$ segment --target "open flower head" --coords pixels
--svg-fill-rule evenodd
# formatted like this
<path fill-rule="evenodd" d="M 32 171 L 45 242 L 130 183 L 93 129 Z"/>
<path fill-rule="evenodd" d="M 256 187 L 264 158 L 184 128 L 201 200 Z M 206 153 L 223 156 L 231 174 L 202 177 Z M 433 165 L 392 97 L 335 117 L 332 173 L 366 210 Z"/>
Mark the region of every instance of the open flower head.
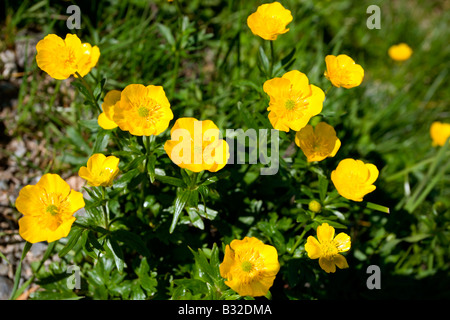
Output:
<path fill-rule="evenodd" d="M 85 206 L 85 204 L 82 193 L 72 190 L 68 184 L 57 174 L 44 174 L 36 185 L 28 185 L 21 189 L 15 203 L 17 210 L 24 215 L 19 221 L 19 233 L 23 239 L 31 243 L 35 243 L 43 241 L 52 242 L 67 236 L 73 223 L 76 219 L 73 215 L 74 213 Z"/>
<path fill-rule="evenodd" d="M 307 162 L 320 161 L 328 157 L 334 157 L 339 149 L 342 142 L 337 138 L 336 133 L 333 127 L 324 122 L 319 122 L 314 128 L 309 124 L 296 133 L 295 140 L 296 145 L 299 146 L 307 158 Z"/>
<path fill-rule="evenodd" d="M 335 238 L 335 229 L 327 223 L 324 223 L 317 228 L 317 240 L 314 236 L 309 236 L 305 245 L 305 249 L 310 259 L 319 259 L 319 265 L 326 273 L 334 273 L 336 270 L 336 266 L 341 269 L 347 268 L 349 267 L 346 259 L 341 253 L 349 250 L 351 246 L 351 239 L 346 233 L 339 233 Z"/>
<path fill-rule="evenodd" d="M 341 161 L 340 162 L 335 170 L 331 174 L 331 179 L 339 194 L 347 199 L 355 201 L 362 201 L 365 195 L 375 190 L 376 186 L 372 184 L 378 179 L 379 171 L 375 165 L 358 160 L 348 158 Z"/>
<path fill-rule="evenodd" d="M 434 146 L 444 146 L 445 143 L 450 136 L 450 123 L 443 123 L 438 121 L 434 121 L 430 127 L 430 133 L 432 140 L 433 147 Z"/>
<path fill-rule="evenodd" d="M 98 122 L 99 126 L 106 130 L 115 129 L 117 126 L 113 119 L 114 113 L 114 107 L 117 102 L 120 101 L 121 96 L 121 92 L 117 90 L 111 90 L 106 94 L 103 102 L 102 107 L 103 112 L 98 116 Z"/>
<path fill-rule="evenodd" d="M 306 75 L 296 70 L 285 73 L 281 78 L 277 77 L 266 81 L 263 86 L 263 90 L 269 95 L 270 100 L 268 109 L 269 113 L 268 117 L 272 125 L 275 129 L 287 132 L 291 129 L 297 131 L 306 126 L 310 118 L 318 114 L 322 111 L 323 103 L 325 96 L 324 92 L 317 86 L 310 84 Z"/>
<path fill-rule="evenodd" d="M 83 166 L 79 169 L 79 176 L 84 179 L 92 186 L 101 186 L 108 187 L 112 185 L 114 179 L 117 175 L 119 171 L 118 165 L 119 163 L 119 158 L 112 156 L 107 157 L 100 153 L 98 153 L 93 155 L 89 158 L 87 163 L 87 167 Z"/>
<path fill-rule="evenodd" d="M 279 34 L 283 34 L 289 31 L 289 29 L 285 27 L 293 20 L 290 10 L 285 9 L 279 2 L 275 2 L 267 4 L 263 4 L 258 7 L 256 12 L 252 13 L 247 19 L 248 26 L 254 34 L 266 40 L 276 40 Z"/>
<path fill-rule="evenodd" d="M 100 55 L 99 47 L 95 46 L 92 46 L 88 43 L 81 43 L 81 40 L 74 34 L 67 34 L 64 40 L 55 34 L 50 34 L 40 40 L 36 46 L 37 53 L 36 60 L 38 67 L 50 75 L 52 78 L 60 80 L 66 79 L 77 72 L 82 76 L 86 75 L 97 63 Z"/>
<path fill-rule="evenodd" d="M 253 237 L 246 237 L 242 240 L 233 240 L 230 245 L 226 245 L 224 259 L 220 267 L 220 273 L 222 277 L 226 279 L 225 284 L 242 296 L 250 296 L 254 297 L 266 295 L 271 287 L 280 268 L 278 260 L 278 254 L 276 248 L 270 245 L 266 245 L 258 239 Z"/>
<path fill-rule="evenodd" d="M 362 83 L 364 76 L 364 71 L 362 67 L 358 64 L 356 64 L 354 60 L 348 56 L 343 54 L 337 56 L 327 55 L 325 59 L 327 69 L 324 74 L 327 79 L 331 81 L 332 85 L 336 87 L 343 87 L 349 89 L 358 86 Z"/>
<path fill-rule="evenodd" d="M 171 160 L 180 167 L 195 172 L 206 170 L 211 172 L 215 172 L 223 168 L 226 164 L 230 156 L 228 143 L 224 140 L 220 138 L 220 131 L 213 121 L 209 120 L 200 121 L 194 118 L 186 117 L 186 118 L 178 118 L 171 130 L 171 140 L 166 141 L 164 148 Z"/>
<path fill-rule="evenodd" d="M 120 100 L 115 103 L 114 108 L 113 120 L 119 127 L 122 131 L 129 131 L 131 135 L 142 136 L 158 135 L 168 128 L 170 120 L 173 119 L 173 114 L 168 100 L 162 86 L 155 86 L 153 85 L 145 86 L 141 84 L 129 84 L 121 93 Z"/>
<path fill-rule="evenodd" d="M 413 50 L 405 43 L 401 43 L 396 45 L 391 46 L 388 50 L 388 54 L 390 58 L 396 61 L 404 61 L 408 60 L 411 56 L 413 52 Z"/>

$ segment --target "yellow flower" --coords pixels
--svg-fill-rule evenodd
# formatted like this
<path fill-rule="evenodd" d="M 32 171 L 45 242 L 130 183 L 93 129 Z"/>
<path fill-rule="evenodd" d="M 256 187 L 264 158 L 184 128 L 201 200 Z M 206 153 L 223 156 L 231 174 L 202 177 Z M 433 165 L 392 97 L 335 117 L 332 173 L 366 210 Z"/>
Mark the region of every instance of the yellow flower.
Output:
<path fill-rule="evenodd" d="M 108 130 L 113 129 L 117 127 L 117 124 L 113 121 L 114 111 L 114 107 L 117 102 L 120 101 L 121 96 L 121 92 L 117 90 L 110 90 L 105 96 L 102 106 L 103 111 L 98 117 L 98 123 L 101 128 Z"/>
<path fill-rule="evenodd" d="M 139 84 L 129 84 L 121 93 L 120 99 L 114 106 L 113 121 L 124 131 L 129 131 L 131 135 L 142 136 L 158 135 L 167 129 L 170 121 L 174 117 L 169 102 L 162 86 L 156 86 L 152 85 L 146 86 Z"/>
<path fill-rule="evenodd" d="M 345 257 L 339 253 L 348 251 L 351 246 L 351 239 L 346 233 L 339 233 L 335 238 L 335 229 L 326 223 L 324 223 L 317 228 L 317 235 L 318 241 L 314 236 L 309 236 L 305 245 L 305 249 L 310 259 L 319 259 L 319 265 L 326 273 L 334 273 L 336 270 L 336 266 L 342 269 L 349 267 Z"/>
<path fill-rule="evenodd" d="M 68 184 L 57 174 L 44 174 L 36 185 L 28 185 L 21 189 L 15 203 L 17 210 L 24 215 L 19 221 L 19 233 L 23 239 L 31 243 L 35 243 L 43 241 L 52 242 L 67 236 L 73 223 L 76 219 L 73 215 L 75 212 L 85 206 L 83 195 L 79 192 L 72 190 Z"/>
<path fill-rule="evenodd" d="M 275 129 L 287 132 L 291 129 L 297 131 L 306 126 L 310 118 L 318 114 L 322 111 L 323 103 L 325 96 L 324 92 L 319 87 L 310 84 L 306 75 L 296 70 L 285 73 L 280 79 L 279 77 L 268 80 L 263 84 L 263 90 L 269 95 L 270 100 L 268 109 L 269 113 L 268 117 L 272 125 Z"/>
<path fill-rule="evenodd" d="M 253 297 L 266 295 L 271 287 L 280 268 L 278 260 L 278 254 L 276 248 L 270 245 L 266 245 L 261 241 L 253 237 L 246 237 L 242 240 L 233 240 L 230 245 L 226 245 L 224 259 L 220 267 L 220 273 L 222 277 L 226 279 L 225 284 L 242 296 L 251 296 Z"/>
<path fill-rule="evenodd" d="M 325 77 L 336 87 L 343 87 L 349 89 L 358 86 L 362 83 L 364 76 L 364 72 L 363 68 L 359 65 L 355 63 L 353 59 L 346 55 L 337 55 L 339 56 L 328 55 L 325 59 L 327 69 L 324 73 Z"/>
<path fill-rule="evenodd" d="M 376 180 L 378 178 L 379 172 L 375 165 L 358 160 L 348 158 L 341 161 L 340 162 L 335 170 L 331 174 L 331 179 L 339 194 L 347 199 L 355 201 L 362 201 L 365 195 L 375 190 L 376 188 L 373 184 Z"/>
<path fill-rule="evenodd" d="M 99 58 L 100 54 L 99 48 L 96 46 L 93 47 L 87 43 L 82 44 L 79 38 L 73 34 L 67 34 L 64 40 L 55 34 L 49 34 L 44 39 L 40 40 L 36 46 L 37 53 L 36 60 L 38 67 L 50 75 L 52 78 L 60 80 L 66 79 L 77 72 L 82 76 L 86 75 L 96 64 Z"/>
<path fill-rule="evenodd" d="M 286 27 L 292 20 L 293 18 L 290 11 L 286 9 L 278 2 L 273 3 L 260 5 L 257 9 L 257 11 L 252 14 L 247 18 L 247 22 L 248 26 L 254 34 L 266 40 L 276 40 L 279 34 L 283 34 L 289 31 Z"/>
<path fill-rule="evenodd" d="M 430 127 L 430 134 L 433 142 L 433 146 L 444 146 L 444 145 L 446 141 L 450 136 L 450 123 L 443 123 L 438 121 L 434 121 Z"/>
<path fill-rule="evenodd" d="M 210 120 L 200 121 L 194 118 L 178 118 L 171 130 L 171 140 L 166 141 L 164 148 L 171 160 L 180 167 L 195 172 L 199 172 L 205 170 L 212 172 L 216 172 L 221 169 L 226 165 L 227 161 L 230 156 L 228 143 L 224 140 L 219 138 L 220 132 L 217 126 Z"/>
<path fill-rule="evenodd" d="M 309 124 L 296 133 L 295 138 L 295 143 L 300 147 L 307 158 L 307 162 L 320 161 L 328 157 L 334 157 L 339 149 L 342 142 L 337 138 L 336 133 L 333 127 L 324 122 L 321 122 L 316 125 L 315 129 Z"/>
<path fill-rule="evenodd" d="M 106 157 L 105 155 L 99 153 L 91 156 L 87 163 L 87 167 L 84 166 L 79 169 L 79 176 L 84 179 L 92 186 L 101 186 L 108 187 L 112 185 L 114 179 L 117 175 L 119 171 L 118 165 L 120 159 L 114 156 L 110 156 Z"/>
<path fill-rule="evenodd" d="M 388 50 L 388 54 L 390 58 L 396 61 L 403 61 L 408 60 L 411 56 L 413 52 L 411 48 L 405 43 L 401 43 L 396 45 L 391 46 Z"/>

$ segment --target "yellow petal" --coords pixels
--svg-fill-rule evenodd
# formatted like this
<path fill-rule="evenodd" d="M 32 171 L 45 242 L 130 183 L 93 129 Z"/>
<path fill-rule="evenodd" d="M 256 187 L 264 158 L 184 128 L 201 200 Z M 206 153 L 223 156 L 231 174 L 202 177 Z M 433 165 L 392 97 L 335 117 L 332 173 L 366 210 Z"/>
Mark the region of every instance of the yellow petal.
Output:
<path fill-rule="evenodd" d="M 118 90 L 110 90 L 105 96 L 102 105 L 102 109 L 106 114 L 106 115 L 111 121 L 113 118 L 114 107 L 117 102 L 120 101 L 121 96 L 121 92 Z"/>
<path fill-rule="evenodd" d="M 92 179 L 92 177 L 90 172 L 87 167 L 83 166 L 79 168 L 78 175 L 82 178 L 88 181 Z"/>
<path fill-rule="evenodd" d="M 45 241 L 46 241 L 48 237 L 47 235 L 49 231 L 42 229 L 38 223 L 38 218 L 30 216 L 24 216 L 18 220 L 19 226 L 19 233 L 22 238 L 27 241 L 31 243 L 35 243 Z"/>
<path fill-rule="evenodd" d="M 158 102 L 159 105 L 166 107 L 170 107 L 170 104 L 167 98 L 164 90 L 162 86 L 160 86 L 150 85 L 146 87 L 147 91 L 147 95 Z"/>
<path fill-rule="evenodd" d="M 307 252 L 309 258 L 314 259 L 318 259 L 321 255 L 321 250 L 320 245 L 316 238 L 312 236 L 310 236 L 307 238 L 307 242 L 305 245 L 305 249 Z"/>
<path fill-rule="evenodd" d="M 71 191 L 67 199 L 67 211 L 72 214 L 79 210 L 85 206 L 85 202 L 82 193 L 74 190 L 71 190 Z"/>
<path fill-rule="evenodd" d="M 32 185 L 27 185 L 20 190 L 19 195 L 15 201 L 15 205 L 17 210 L 24 215 L 28 215 L 32 216 L 39 215 L 43 205 L 41 198 L 45 196 L 45 190 L 38 186 Z"/>
<path fill-rule="evenodd" d="M 311 89 L 311 96 L 306 99 L 309 103 L 308 109 L 308 113 L 310 117 L 314 116 L 318 114 L 322 111 L 323 105 L 323 103 L 325 99 L 325 95 L 322 89 L 314 85 L 310 85 Z"/>
<path fill-rule="evenodd" d="M 330 155 L 332 157 L 334 157 L 337 153 L 340 148 L 341 144 L 341 143 L 340 139 L 336 138 L 335 146 L 334 146 L 333 150 Z"/>
<path fill-rule="evenodd" d="M 290 81 L 291 88 L 292 92 L 296 93 L 300 93 L 299 95 L 305 96 L 306 95 L 310 96 L 311 90 L 309 84 L 309 80 L 305 74 L 298 71 L 298 70 L 294 70 L 286 73 L 281 77 Z"/>
<path fill-rule="evenodd" d="M 346 234 L 341 232 L 334 238 L 334 242 L 339 252 L 344 252 L 349 250 L 351 246 L 351 237 Z"/>
<path fill-rule="evenodd" d="M 349 266 L 345 257 L 339 254 L 335 256 L 334 257 L 334 261 L 335 265 L 339 267 L 341 269 L 349 268 Z"/>
<path fill-rule="evenodd" d="M 228 279 L 228 273 L 230 272 L 231 268 L 231 267 L 234 263 L 234 251 L 232 250 L 231 249 L 229 245 L 226 245 L 225 251 L 224 258 L 223 262 L 221 263 L 219 267 L 220 271 L 220 274 L 223 278 Z"/>
<path fill-rule="evenodd" d="M 289 79 L 281 78 L 274 78 L 264 82 L 263 87 L 264 92 L 268 94 L 270 98 L 272 103 L 281 102 L 279 101 L 284 101 L 285 97 L 289 94 L 289 90 L 290 86 L 291 83 Z M 272 101 L 273 98 L 276 101 Z"/>
<path fill-rule="evenodd" d="M 98 118 L 98 122 L 99 126 L 106 130 L 110 130 L 116 128 L 117 126 L 117 125 L 114 121 L 109 119 L 106 114 L 105 112 L 104 112 L 100 114 Z"/>
<path fill-rule="evenodd" d="M 327 223 L 322 223 L 317 229 L 317 236 L 320 243 L 323 243 L 328 242 L 333 240 L 334 235 L 335 231 L 334 227 L 331 226 Z"/>
<path fill-rule="evenodd" d="M 367 181 L 365 182 L 368 184 L 372 184 L 377 180 L 379 173 L 379 172 L 376 166 L 372 164 L 369 163 L 365 164 L 365 165 L 369 171 L 369 177 Z"/>
<path fill-rule="evenodd" d="M 71 218 L 64 220 L 63 222 L 55 231 L 51 232 L 50 231 L 45 235 L 47 235 L 45 240 L 49 242 L 49 243 L 58 240 L 62 238 L 67 237 L 71 229 L 71 227 L 73 223 L 76 219 L 75 217 L 71 217 Z"/>
<path fill-rule="evenodd" d="M 334 273 L 336 270 L 336 265 L 334 261 L 330 258 L 320 257 L 319 260 L 319 264 L 320 266 L 325 272 L 330 273 Z"/>
<path fill-rule="evenodd" d="M 40 180 L 36 185 L 46 190 L 47 193 L 56 193 L 61 194 L 62 198 L 64 198 L 68 196 L 70 192 L 70 187 L 59 175 L 55 174 L 48 173 L 44 175 L 43 175 Z"/>
<path fill-rule="evenodd" d="M 87 166 L 88 169 L 91 174 L 91 175 L 96 176 L 100 173 L 103 167 L 103 162 L 105 161 L 106 157 L 106 156 L 100 153 L 95 153 L 97 154 L 94 154 L 88 159 Z"/>

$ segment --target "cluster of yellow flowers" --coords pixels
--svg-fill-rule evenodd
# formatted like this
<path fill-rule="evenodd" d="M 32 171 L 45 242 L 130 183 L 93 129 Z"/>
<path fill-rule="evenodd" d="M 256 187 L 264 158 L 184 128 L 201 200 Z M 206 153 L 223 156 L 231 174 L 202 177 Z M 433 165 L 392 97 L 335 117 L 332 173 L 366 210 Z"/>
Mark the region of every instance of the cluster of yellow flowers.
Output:
<path fill-rule="evenodd" d="M 294 70 L 264 82 L 263 90 L 269 96 L 268 117 L 274 129 L 287 132 L 296 130 L 295 143 L 304 153 L 308 162 L 319 161 L 336 155 L 341 145 L 335 129 L 323 121 L 314 127 L 308 123 L 311 118 L 321 113 L 326 95 L 322 89 L 310 83 L 307 74 Z M 28 185 L 21 190 L 15 206 L 24 216 L 19 221 L 19 233 L 26 240 L 32 243 L 43 241 L 51 242 L 67 236 L 75 219 L 72 214 L 85 206 L 82 194 L 73 190 L 58 174 L 44 174 L 36 185 Z M 117 128 L 136 136 L 157 136 L 166 130 L 174 116 L 168 99 L 162 86 L 135 84 L 129 84 L 122 91 L 112 90 L 105 95 L 102 106 L 102 112 L 98 117 L 98 123 L 103 129 L 110 130 Z M 164 149 L 171 160 L 180 167 L 196 173 L 205 170 L 216 172 L 225 166 L 230 156 L 228 143 L 219 137 L 219 129 L 213 121 L 186 117 L 177 119 L 170 132 L 172 138 L 164 143 Z M 220 267 L 220 275 L 226 279 L 225 283 L 240 295 L 259 296 L 266 295 L 280 268 L 276 248 L 253 237 L 240 240 L 236 239 L 226 246 L 224 259 Z M 66 79 L 71 76 L 83 77 L 96 65 L 100 55 L 99 47 L 81 42 L 77 35 L 67 34 L 65 40 L 51 33 L 38 43 L 36 60 L 39 67 L 55 79 Z M 375 190 L 374 183 L 380 175 L 375 165 L 354 159 L 343 159 L 331 174 L 331 179 L 339 194 L 349 200 L 362 201 L 365 195 Z M 340 253 L 348 251 L 351 245 L 350 237 L 344 233 L 335 234 L 334 228 L 324 222 L 317 230 L 317 238 L 309 236 L 304 248 L 311 259 L 319 259 L 319 266 L 327 272 L 335 272 L 336 268 L 348 268 L 347 260 Z M 290 31 L 286 27 L 293 19 L 291 12 L 277 2 L 260 5 L 256 12 L 248 17 L 247 23 L 253 33 L 268 41 L 274 41 L 280 35 Z M 337 56 L 329 55 L 325 57 L 326 67 L 324 75 L 333 86 L 349 89 L 361 85 L 365 70 L 350 57 L 342 54 Z M 95 187 L 110 187 L 119 172 L 119 157 L 94 154 L 89 158 L 87 165 L 79 168 L 79 176 Z M 431 126 L 431 135 L 436 145 L 443 145 L 450 135 L 450 125 L 437 122 Z M 408 55 L 402 54 L 403 59 Z"/>

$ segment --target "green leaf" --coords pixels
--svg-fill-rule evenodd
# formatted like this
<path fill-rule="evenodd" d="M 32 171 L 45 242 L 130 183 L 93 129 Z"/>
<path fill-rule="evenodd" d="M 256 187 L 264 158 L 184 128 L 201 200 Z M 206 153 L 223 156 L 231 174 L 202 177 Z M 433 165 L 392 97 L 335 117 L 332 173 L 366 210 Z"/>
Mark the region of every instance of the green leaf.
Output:
<path fill-rule="evenodd" d="M 86 128 L 92 131 L 95 131 L 99 129 L 100 128 L 98 124 L 98 120 L 96 119 L 91 119 L 85 120 L 81 119 L 83 120 L 78 120 L 78 124 L 81 126 Z"/>
<path fill-rule="evenodd" d="M 155 179 L 163 183 L 169 184 L 178 187 L 185 188 L 186 186 L 186 185 L 183 180 L 174 177 L 166 176 L 155 174 Z"/>
<path fill-rule="evenodd" d="M 319 175 L 319 182 L 318 180 L 319 188 L 319 194 L 321 202 L 322 203 L 323 203 L 326 197 L 327 192 L 328 188 L 329 181 L 325 176 L 321 175 Z"/>
<path fill-rule="evenodd" d="M 147 170 L 150 180 L 150 181 L 152 184 L 155 180 L 155 175 L 156 177 L 155 170 L 156 160 L 156 156 L 152 154 L 152 155 L 149 156 L 147 160 Z"/>
<path fill-rule="evenodd" d="M 198 213 L 197 209 L 193 207 L 189 208 L 187 210 L 190 220 L 194 226 L 202 230 L 204 229 L 204 225 L 203 221 Z"/>
<path fill-rule="evenodd" d="M 84 230 L 80 228 L 73 227 L 69 235 L 69 237 L 68 241 L 61 251 L 58 254 L 60 258 L 66 255 L 77 243 L 80 237 Z"/>
<path fill-rule="evenodd" d="M 76 146 L 87 155 L 89 155 L 92 153 L 90 147 L 81 135 L 75 128 L 76 127 L 69 127 L 67 130 L 67 135 L 74 145 Z"/>
<path fill-rule="evenodd" d="M 169 231 L 171 233 L 173 232 L 175 228 L 179 218 L 189 199 L 191 195 L 191 190 L 189 190 L 183 189 L 177 196 L 175 200 L 174 209 L 174 213 L 172 222 Z"/>
<path fill-rule="evenodd" d="M 194 255 L 195 265 L 197 269 L 195 273 L 195 277 L 211 284 L 214 284 L 216 277 L 217 271 L 213 269 L 215 267 L 211 266 L 204 252 L 200 249 L 198 249 L 198 253 L 193 250 L 189 247 L 189 249 L 192 253 Z"/>
<path fill-rule="evenodd" d="M 138 169 L 136 168 L 134 169 L 132 169 L 124 174 L 114 182 L 114 188 L 125 188 L 130 181 L 132 179 L 140 173 Z"/>
<path fill-rule="evenodd" d="M 390 209 L 387 207 L 380 205 L 369 202 L 367 204 L 367 208 L 373 209 L 384 213 L 390 213 Z"/>
<path fill-rule="evenodd" d="M 160 23 L 158 23 L 157 26 L 159 30 L 163 36 L 171 46 L 174 46 L 175 44 L 175 39 L 173 35 L 172 36 L 172 32 L 169 27 L 166 26 Z"/>
<path fill-rule="evenodd" d="M 255 119 L 250 112 L 249 112 L 247 108 L 243 106 L 242 102 L 239 101 L 237 104 L 237 108 L 239 112 L 243 121 L 247 127 L 256 130 L 258 130 L 258 124 L 256 123 Z"/>
<path fill-rule="evenodd" d="M 17 298 L 17 294 L 16 294 L 18 286 L 20 281 L 21 275 L 22 266 L 22 262 L 24 259 L 26 255 L 31 248 L 33 244 L 27 241 L 24 246 L 22 253 L 22 255 L 16 270 L 14 279 L 14 283 L 12 291 L 10 297 L 10 299 L 15 299 Z"/>
<path fill-rule="evenodd" d="M 100 153 L 106 150 L 106 148 L 108 144 L 110 135 L 110 131 L 101 129 L 98 133 L 93 148 L 93 153 Z"/>
<path fill-rule="evenodd" d="M 155 278 L 156 274 L 155 272 L 151 272 L 146 258 L 144 257 L 141 261 L 140 266 L 135 271 L 140 281 L 140 283 L 143 289 L 147 291 L 147 293 L 152 294 L 156 292 L 157 281 Z"/>
<path fill-rule="evenodd" d="M 105 249 L 113 258 L 119 273 L 122 273 L 125 265 L 123 254 L 122 250 L 114 238 L 108 237 L 106 240 L 106 245 Z"/>
<path fill-rule="evenodd" d="M 141 255 L 146 256 L 150 256 L 150 252 L 147 247 L 145 243 L 140 236 L 132 232 L 123 229 L 119 229 L 112 232 L 113 235 L 116 240 L 122 242 L 127 245 L 131 248 L 136 249 Z"/>
<path fill-rule="evenodd" d="M 403 238 L 402 239 L 402 240 L 410 243 L 418 242 L 431 236 L 430 234 L 417 234 L 415 235 L 410 236 Z"/>
<path fill-rule="evenodd" d="M 98 101 L 99 100 L 103 89 L 106 82 L 106 78 L 103 78 L 98 84 L 95 88 L 93 92 L 93 94 L 94 98 Z"/>
<path fill-rule="evenodd" d="M 264 51 L 263 47 L 261 46 L 260 45 L 258 53 L 259 61 L 259 65 L 261 69 L 264 73 L 265 75 L 269 75 L 270 65 L 269 59 L 268 58 Z"/>

